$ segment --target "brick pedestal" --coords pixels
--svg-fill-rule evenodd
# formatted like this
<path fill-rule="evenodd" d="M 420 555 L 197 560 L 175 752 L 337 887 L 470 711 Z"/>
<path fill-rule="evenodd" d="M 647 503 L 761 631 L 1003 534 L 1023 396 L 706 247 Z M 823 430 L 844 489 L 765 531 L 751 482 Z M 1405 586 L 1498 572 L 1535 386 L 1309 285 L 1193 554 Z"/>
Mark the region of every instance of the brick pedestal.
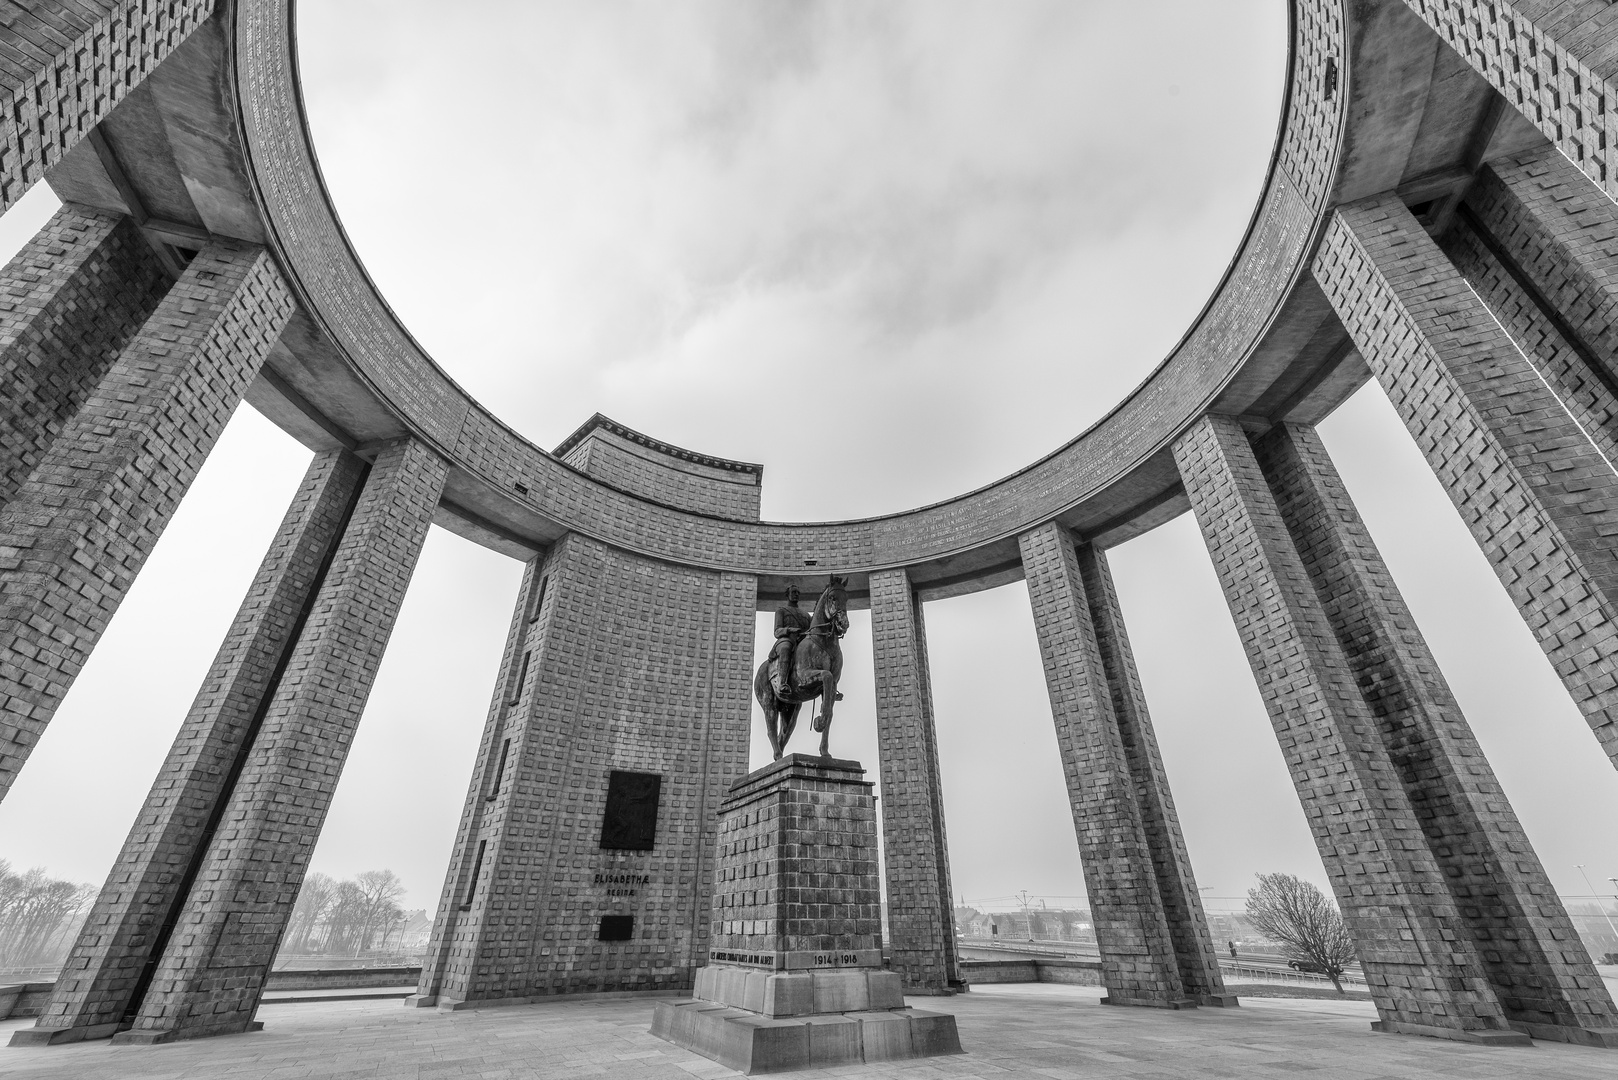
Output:
<path fill-rule="evenodd" d="M 1050 523 L 1020 536 L 1021 551 L 1058 739 L 1110 1004 L 1170 1007 L 1237 1004 L 1234 996 L 1226 993 L 1162 765 L 1105 557 L 1090 544 L 1078 545 L 1060 525 Z"/>
<path fill-rule="evenodd" d="M 953 1017 L 905 1009 L 900 975 L 882 969 L 875 799 L 859 763 L 792 754 L 735 782 L 721 808 L 710 964 L 697 971 L 694 1000 L 657 1003 L 652 1033 L 747 1073 L 775 1071 L 961 1052 Z"/>
<path fill-rule="evenodd" d="M 886 854 L 889 943 L 893 967 L 902 976 L 907 992 L 945 994 L 960 986 L 947 847 L 922 603 L 903 568 L 871 573 L 870 584 L 876 713 L 883 798 L 881 817 Z"/>

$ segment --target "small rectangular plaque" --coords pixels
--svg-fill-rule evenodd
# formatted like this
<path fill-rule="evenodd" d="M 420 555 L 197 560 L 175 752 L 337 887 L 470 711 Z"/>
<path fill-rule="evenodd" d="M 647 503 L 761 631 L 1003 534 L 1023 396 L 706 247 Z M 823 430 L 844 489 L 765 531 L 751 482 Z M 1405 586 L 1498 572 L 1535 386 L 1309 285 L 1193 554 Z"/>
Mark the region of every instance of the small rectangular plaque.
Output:
<path fill-rule="evenodd" d="M 661 775 L 614 770 L 610 774 L 599 848 L 607 850 L 651 851 L 654 847 L 661 780 Z"/>
<path fill-rule="evenodd" d="M 598 941 L 624 941 L 631 940 L 633 936 L 634 920 L 634 915 L 608 915 L 601 918 L 598 931 Z"/>

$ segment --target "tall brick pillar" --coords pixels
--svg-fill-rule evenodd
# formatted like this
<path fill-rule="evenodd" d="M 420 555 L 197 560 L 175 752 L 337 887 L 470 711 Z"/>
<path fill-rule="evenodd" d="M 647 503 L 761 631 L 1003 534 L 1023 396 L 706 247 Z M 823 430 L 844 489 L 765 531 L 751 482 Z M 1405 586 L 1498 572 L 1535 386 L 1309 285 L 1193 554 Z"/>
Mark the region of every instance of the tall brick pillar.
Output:
<path fill-rule="evenodd" d="M 1090 544 L 1079 545 L 1057 524 L 1049 523 L 1022 535 L 1019 540 L 1089 897 L 1110 1004 L 1164 1006 L 1237 1004 L 1233 995 L 1226 994 L 1105 557 Z"/>
<path fill-rule="evenodd" d="M 881 786 L 881 809 L 888 902 L 888 926 L 892 968 L 902 975 L 907 992 L 948 992 L 959 980 L 948 857 L 922 604 L 903 569 L 873 572 L 870 578 L 871 609 Z"/>
<path fill-rule="evenodd" d="M 1381 739 L 1503 1009 L 1512 1026 L 1539 1038 L 1618 1047 L 1618 1014 L 1565 911 L 1314 429 L 1283 424 L 1254 442 L 1256 458 L 1360 691 L 1376 718 Z"/>
<path fill-rule="evenodd" d="M 0 508 L 21 488 L 38 461 L 161 299 L 168 279 L 149 245 L 130 219 L 64 204 L 0 273 Z"/>
<path fill-rule="evenodd" d="M 1396 768 L 1380 741 L 1376 717 L 1363 696 L 1244 432 L 1234 419 L 1208 416 L 1198 421 L 1173 446 L 1176 461 L 1342 913 L 1354 940 L 1384 1030 L 1478 1041 L 1519 1041 L 1487 979 L 1485 966 L 1453 901 Z"/>
<path fill-rule="evenodd" d="M 356 501 L 367 468 L 362 460 L 342 450 L 316 455 L 74 946 L 37 1025 L 14 1034 L 14 1044 L 56 1043 L 108 1036 L 132 1016 L 171 934 L 235 782 L 241 772 Z"/>
<path fill-rule="evenodd" d="M 133 1021 L 133 1028 L 114 1037 L 119 1041 L 156 1042 L 249 1030 L 271 964 L 300 887 L 334 790 L 447 475 L 447 464 L 423 443 L 406 437 L 384 447 L 371 467 L 210 842 L 187 899 Z"/>
<path fill-rule="evenodd" d="M 0 793 L 2 797 L 61 701 L 290 316 L 293 300 L 268 254 L 260 247 L 215 239 L 197 255 L 38 462 L 31 475 L 0 513 Z"/>
<path fill-rule="evenodd" d="M 1456 268 L 1395 196 L 1379 196 L 1338 209 L 1311 270 L 1608 754 L 1618 764 L 1618 550 L 1610 540 L 1618 531 L 1618 476 Z"/>
<path fill-rule="evenodd" d="M 469 1008 L 485 1002 L 591 992 L 688 990 L 708 957 L 719 807 L 731 783 L 746 773 L 757 579 L 748 575 L 673 566 L 616 549 L 576 533 L 561 538 L 527 570 L 449 865 L 418 992 L 411 1004 Z M 646 833 L 621 828 L 627 802 L 613 795 L 615 782 L 620 794 L 637 791 Z"/>

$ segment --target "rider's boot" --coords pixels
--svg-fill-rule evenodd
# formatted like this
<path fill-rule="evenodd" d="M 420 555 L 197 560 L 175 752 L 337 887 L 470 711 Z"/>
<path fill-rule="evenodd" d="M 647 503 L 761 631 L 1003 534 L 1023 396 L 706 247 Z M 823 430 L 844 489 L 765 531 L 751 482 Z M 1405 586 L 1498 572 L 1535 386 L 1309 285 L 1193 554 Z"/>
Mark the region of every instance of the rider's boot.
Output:
<path fill-rule="evenodd" d="M 778 697 L 787 698 L 789 691 L 784 664 L 779 660 L 772 660 L 770 680 L 773 689 Z"/>

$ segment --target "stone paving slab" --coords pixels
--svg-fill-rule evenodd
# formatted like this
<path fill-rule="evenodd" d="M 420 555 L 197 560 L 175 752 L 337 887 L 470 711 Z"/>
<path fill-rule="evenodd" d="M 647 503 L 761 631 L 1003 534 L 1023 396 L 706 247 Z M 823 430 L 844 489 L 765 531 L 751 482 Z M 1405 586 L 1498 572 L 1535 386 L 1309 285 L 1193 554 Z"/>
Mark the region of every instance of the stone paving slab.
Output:
<path fill-rule="evenodd" d="M 804 1071 L 801 1077 L 901 1077 L 905 1080 L 1173 1080 L 1195 1077 L 1289 1078 L 1299 1076 L 1353 1080 L 1548 1078 L 1552 1080 L 1611 1080 L 1618 1072 L 1618 1052 L 1546 1043 L 1527 1048 L 1484 1048 L 1415 1037 L 1380 1035 L 1368 1030 L 1375 1011 L 1365 1002 L 1255 1000 L 1239 1008 L 1171 1011 L 1101 1006 L 1099 988 L 1048 984 L 1011 984 L 977 988 L 964 997 L 912 999 L 912 1006 L 955 1013 L 966 1055 Z M 649 1035 L 652 999 L 561 1002 L 442 1014 L 381 1001 L 287 1004 L 263 1012 L 264 1032 L 155 1046 L 113 1046 L 106 1042 L 47 1048 L 0 1048 L 0 1076 L 8 1080 L 304 1080 L 425 1080 L 601 1077 L 610 1080 L 707 1080 L 740 1074 Z M 0 1045 L 14 1030 L 32 1021 L 0 1021 Z"/>

